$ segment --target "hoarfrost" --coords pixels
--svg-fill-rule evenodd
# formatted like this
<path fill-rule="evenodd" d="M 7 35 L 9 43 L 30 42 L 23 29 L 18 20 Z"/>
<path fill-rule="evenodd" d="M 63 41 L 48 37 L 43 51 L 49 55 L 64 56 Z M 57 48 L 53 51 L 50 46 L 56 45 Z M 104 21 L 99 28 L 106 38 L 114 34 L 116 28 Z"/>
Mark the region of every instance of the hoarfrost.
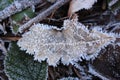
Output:
<path fill-rule="evenodd" d="M 17 9 L 20 9 L 22 5 L 17 1 L 14 2 Z"/>
<path fill-rule="evenodd" d="M 81 65 L 77 63 L 76 62 L 74 66 L 78 69 L 79 69 L 79 74 L 81 75 L 80 79 L 83 80 L 92 80 L 92 75 L 88 74 L 87 70 L 87 66 L 83 65 L 85 66 L 82 65 L 81 67 Z"/>
<path fill-rule="evenodd" d="M 57 0 L 46 0 L 49 2 L 53 3 Z"/>
<path fill-rule="evenodd" d="M 111 7 L 112 6 L 119 1 L 117 0 L 111 0 L 108 5 Z"/>
<path fill-rule="evenodd" d="M 79 78 L 73 77 L 67 77 L 63 78 L 58 80 L 79 80 Z"/>
<path fill-rule="evenodd" d="M 5 26 L 0 24 L 0 29 L 4 34 L 4 36 L 7 32 L 5 28 Z"/>
<path fill-rule="evenodd" d="M 94 75 L 99 77 L 103 80 L 110 80 L 106 77 L 105 77 L 99 73 L 95 71 L 97 70 L 93 69 L 93 68 L 90 64 L 89 66 L 89 72 Z"/>
<path fill-rule="evenodd" d="M 4 41 L 0 39 L 0 50 L 2 50 L 2 52 L 5 56 L 7 52 L 7 51 L 4 44 Z"/>
<path fill-rule="evenodd" d="M 76 20 L 65 20 L 62 28 L 60 29 L 59 29 L 55 26 L 46 25 L 42 24 L 37 24 L 33 25 L 30 29 L 30 31 L 26 32 L 18 42 L 18 44 L 21 48 L 21 50 L 26 50 L 27 53 L 34 55 L 34 59 L 39 61 L 40 62 L 46 60 L 47 60 L 48 64 L 56 67 L 59 62 L 60 59 L 61 61 L 64 65 L 73 64 L 78 61 L 81 60 L 81 57 L 88 60 L 90 59 L 94 59 L 98 54 L 100 50 L 112 42 L 113 42 L 117 39 L 114 36 L 114 35 L 95 30 L 89 31 L 84 25 L 80 23 Z"/>

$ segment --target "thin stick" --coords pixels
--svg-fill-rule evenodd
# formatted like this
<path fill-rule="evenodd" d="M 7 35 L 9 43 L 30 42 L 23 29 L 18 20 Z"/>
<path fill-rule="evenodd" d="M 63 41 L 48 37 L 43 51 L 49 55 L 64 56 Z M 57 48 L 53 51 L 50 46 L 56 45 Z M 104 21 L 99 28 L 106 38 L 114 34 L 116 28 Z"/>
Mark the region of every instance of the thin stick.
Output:
<path fill-rule="evenodd" d="M 3 36 L 5 37 L 0 37 L 0 39 L 5 40 L 16 41 L 20 39 L 22 37 L 14 36 L 5 36 L 7 37 Z"/>
<path fill-rule="evenodd" d="M 5 10 L 0 11 L 0 22 L 4 19 L 18 12 L 22 11 L 22 10 L 27 8 L 28 7 L 33 6 L 31 5 L 36 5 L 43 2 L 43 0 L 18 0 L 20 1 L 15 1 L 9 6 L 4 9 Z"/>
<path fill-rule="evenodd" d="M 25 30 L 31 26 L 32 24 L 38 22 L 42 20 L 52 13 L 54 10 L 55 9 L 57 9 L 66 3 L 70 1 L 71 0 L 57 0 L 57 2 L 55 3 L 50 7 L 46 10 L 41 13 L 26 23 L 19 28 L 19 32 L 21 33 L 25 32 L 23 31 Z"/>

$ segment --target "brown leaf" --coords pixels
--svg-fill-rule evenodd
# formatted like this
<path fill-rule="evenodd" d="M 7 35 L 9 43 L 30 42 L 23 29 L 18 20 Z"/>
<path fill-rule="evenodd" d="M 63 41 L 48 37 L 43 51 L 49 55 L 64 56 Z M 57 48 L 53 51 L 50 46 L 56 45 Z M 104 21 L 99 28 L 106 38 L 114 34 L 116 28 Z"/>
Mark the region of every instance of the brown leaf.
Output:
<path fill-rule="evenodd" d="M 18 42 L 18 44 L 21 48 L 21 50 L 25 50 L 28 52 L 26 53 L 33 54 L 36 61 L 37 60 L 40 62 L 47 59 L 48 64 L 56 67 L 59 62 L 60 59 L 62 63 L 66 65 L 73 64 L 77 61 L 81 59 L 81 57 L 89 60 L 90 58 L 94 58 L 98 53 L 101 49 L 102 48 L 110 43 L 112 42 L 110 41 L 115 41 L 116 37 L 115 39 L 114 35 L 109 34 L 105 33 L 95 30 L 90 31 L 82 24 L 78 22 L 74 19 L 75 20 L 65 20 L 62 28 L 57 28 L 54 26 L 47 25 L 41 24 L 37 24 L 31 27 L 29 32 L 25 33 L 22 37 Z"/>

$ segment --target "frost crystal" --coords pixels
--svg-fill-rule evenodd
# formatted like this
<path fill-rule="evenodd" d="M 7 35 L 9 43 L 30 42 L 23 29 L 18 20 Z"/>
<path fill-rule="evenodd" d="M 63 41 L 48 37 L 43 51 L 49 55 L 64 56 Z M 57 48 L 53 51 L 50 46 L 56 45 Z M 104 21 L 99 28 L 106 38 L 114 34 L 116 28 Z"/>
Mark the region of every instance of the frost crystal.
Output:
<path fill-rule="evenodd" d="M 27 53 L 34 55 L 34 59 L 39 61 L 40 62 L 44 60 L 47 60 L 48 64 L 54 66 L 56 66 L 59 62 L 60 59 L 62 63 L 66 65 L 71 64 L 69 63 L 73 64 L 79 60 L 81 60 L 81 57 L 86 59 L 88 60 L 92 58 L 93 59 L 103 47 L 108 45 L 110 43 L 115 41 L 115 39 L 114 35 L 106 33 L 101 32 L 103 31 L 98 31 L 94 29 L 95 30 L 89 31 L 84 25 L 80 23 L 75 20 L 65 20 L 62 28 L 60 29 L 59 29 L 55 26 L 46 25 L 42 24 L 38 24 L 34 25 L 30 28 L 30 31 L 26 32 L 18 42 L 18 44 L 21 48 L 21 50 L 26 50 Z"/>

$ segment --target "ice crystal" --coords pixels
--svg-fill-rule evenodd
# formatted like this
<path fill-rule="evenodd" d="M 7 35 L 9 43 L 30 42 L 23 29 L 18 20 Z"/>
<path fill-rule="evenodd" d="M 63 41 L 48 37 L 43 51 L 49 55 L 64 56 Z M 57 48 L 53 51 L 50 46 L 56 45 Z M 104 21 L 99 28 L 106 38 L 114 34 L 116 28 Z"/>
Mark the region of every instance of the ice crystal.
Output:
<path fill-rule="evenodd" d="M 84 58 L 88 60 L 92 58 L 93 59 L 103 47 L 108 45 L 109 43 L 114 42 L 116 38 L 115 38 L 113 34 L 103 33 L 105 32 L 95 30 L 95 29 L 90 31 L 88 30 L 86 26 L 85 26 L 81 23 L 80 23 L 76 20 L 65 20 L 62 28 L 60 29 L 55 26 L 53 26 L 42 24 L 37 24 L 33 25 L 30 29 L 30 31 L 26 32 L 18 42 L 18 44 L 21 48 L 21 50 L 26 50 L 27 53 L 34 55 L 34 59 L 39 61 L 40 62 L 46 60 L 47 60 L 48 64 L 54 66 L 55 66 L 59 63 L 60 59 L 62 63 L 66 65 L 71 64 L 69 63 L 73 64 L 82 58 Z"/>

